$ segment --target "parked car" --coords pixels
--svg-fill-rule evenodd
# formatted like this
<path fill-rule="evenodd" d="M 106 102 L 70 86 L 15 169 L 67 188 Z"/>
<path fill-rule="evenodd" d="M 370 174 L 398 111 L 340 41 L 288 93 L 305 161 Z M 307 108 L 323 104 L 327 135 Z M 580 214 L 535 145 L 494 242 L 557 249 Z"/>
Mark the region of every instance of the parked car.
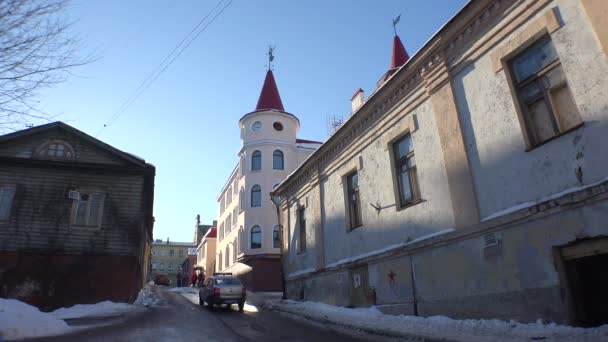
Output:
<path fill-rule="evenodd" d="M 157 274 L 154 279 L 155 286 L 156 285 L 162 285 L 169 286 L 170 284 L 170 280 L 167 274 Z"/>
<path fill-rule="evenodd" d="M 238 304 L 239 311 L 243 311 L 246 298 L 246 289 L 237 277 L 233 276 L 232 273 L 214 273 L 213 275 L 204 280 L 203 286 L 199 291 L 199 304 L 204 307 L 205 301 L 211 311 L 215 305 L 228 304 L 226 305 Z"/>

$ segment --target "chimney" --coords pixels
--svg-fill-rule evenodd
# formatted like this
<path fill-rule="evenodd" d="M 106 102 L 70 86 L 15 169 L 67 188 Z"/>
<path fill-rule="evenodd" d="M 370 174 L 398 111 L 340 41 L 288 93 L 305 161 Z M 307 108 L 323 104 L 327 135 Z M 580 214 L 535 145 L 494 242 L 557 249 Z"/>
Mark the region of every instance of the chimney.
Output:
<path fill-rule="evenodd" d="M 213 226 L 217 226 L 217 220 L 213 220 L 212 224 Z"/>
<path fill-rule="evenodd" d="M 362 88 L 359 88 L 354 94 L 351 99 L 352 110 L 352 114 L 353 113 L 362 106 L 365 101 L 364 92 Z"/>
<path fill-rule="evenodd" d="M 169 244 L 169 237 L 167 237 L 166 244 Z"/>

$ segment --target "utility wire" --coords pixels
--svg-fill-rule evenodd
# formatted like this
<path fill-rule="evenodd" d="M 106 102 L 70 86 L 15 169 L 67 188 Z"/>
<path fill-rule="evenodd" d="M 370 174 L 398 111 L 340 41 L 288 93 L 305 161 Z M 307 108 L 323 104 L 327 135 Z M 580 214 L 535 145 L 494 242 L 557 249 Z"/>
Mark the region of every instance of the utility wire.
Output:
<path fill-rule="evenodd" d="M 222 7 L 220 11 L 215 14 L 211 20 L 182 47 L 182 46 L 189 38 L 203 23 L 225 0 L 220 0 L 197 24 L 173 49 L 140 84 L 133 93 L 106 122 L 100 129 L 94 137 L 98 137 L 104 129 L 108 127 L 116 121 L 150 85 L 155 82 L 174 61 L 203 33 L 225 10 L 234 0 L 231 0 Z M 176 53 L 179 48 L 180 50 Z"/>

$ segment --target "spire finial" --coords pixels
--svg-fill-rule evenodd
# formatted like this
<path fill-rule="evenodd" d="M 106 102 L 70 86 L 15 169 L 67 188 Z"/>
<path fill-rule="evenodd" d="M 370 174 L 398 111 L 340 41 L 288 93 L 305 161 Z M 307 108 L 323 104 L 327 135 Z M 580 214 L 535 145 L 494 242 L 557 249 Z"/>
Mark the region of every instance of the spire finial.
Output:
<path fill-rule="evenodd" d="M 268 51 L 267 56 L 268 54 L 268 70 L 272 70 L 272 63 L 275 57 L 274 54 L 273 54 L 276 47 L 277 46 L 273 46 L 269 45 Z"/>
<path fill-rule="evenodd" d="M 397 24 L 400 20 L 400 14 L 395 18 L 393 18 L 392 23 L 394 30 L 395 36 L 397 35 L 396 26 Z"/>

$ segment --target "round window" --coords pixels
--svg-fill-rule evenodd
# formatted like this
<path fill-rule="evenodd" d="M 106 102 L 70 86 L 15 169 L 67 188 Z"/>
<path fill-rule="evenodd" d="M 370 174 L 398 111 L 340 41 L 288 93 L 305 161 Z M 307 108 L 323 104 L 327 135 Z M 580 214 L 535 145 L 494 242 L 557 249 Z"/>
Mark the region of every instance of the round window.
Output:
<path fill-rule="evenodd" d="M 253 131 L 259 131 L 261 129 L 262 125 L 263 124 L 259 121 L 255 121 L 252 125 L 252 127 L 251 125 Z"/>
<path fill-rule="evenodd" d="M 283 125 L 279 122 L 274 122 L 273 124 L 273 128 L 278 131 L 282 131 L 283 129 Z"/>

